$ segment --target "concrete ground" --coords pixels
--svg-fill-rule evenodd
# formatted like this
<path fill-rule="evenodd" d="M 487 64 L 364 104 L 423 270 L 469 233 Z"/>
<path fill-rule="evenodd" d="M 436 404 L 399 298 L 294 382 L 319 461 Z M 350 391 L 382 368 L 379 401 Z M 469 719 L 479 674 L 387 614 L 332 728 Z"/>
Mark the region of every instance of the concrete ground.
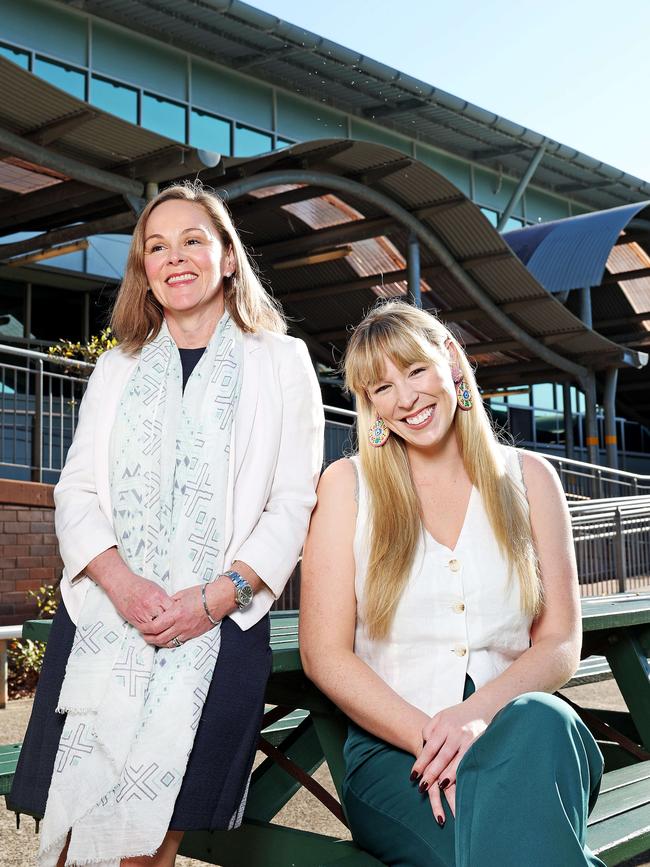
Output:
<path fill-rule="evenodd" d="M 35 867 L 38 844 L 38 838 L 34 831 L 34 822 L 26 817 L 22 817 L 20 830 L 16 830 L 14 815 L 3 809 L 0 802 L 0 867 Z M 330 813 L 305 790 L 300 790 L 275 819 L 277 823 L 315 832 L 346 837 L 348 832 Z M 613 709 L 624 709 L 623 701 L 614 682 L 610 680 L 592 685 L 577 687 L 567 691 L 567 695 L 574 701 L 585 706 Z M 0 710 L 0 743 L 13 743 L 22 741 L 31 709 L 31 699 L 12 700 L 6 710 Z M 646 854 L 626 862 L 620 867 L 650 867 L 650 849 Z M 178 856 L 177 867 L 205 867 L 204 862 Z M 317 779 L 331 791 L 335 792 L 328 774 L 322 767 L 317 773 Z"/>

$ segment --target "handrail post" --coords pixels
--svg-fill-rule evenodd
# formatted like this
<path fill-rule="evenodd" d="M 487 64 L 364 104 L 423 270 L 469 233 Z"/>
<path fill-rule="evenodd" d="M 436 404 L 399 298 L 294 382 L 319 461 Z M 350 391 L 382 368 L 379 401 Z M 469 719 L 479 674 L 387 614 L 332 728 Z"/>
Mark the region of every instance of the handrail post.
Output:
<path fill-rule="evenodd" d="M 632 481 L 632 491 L 635 496 L 638 495 L 638 480 L 636 476 L 635 475 Z"/>
<path fill-rule="evenodd" d="M 34 405 L 34 421 L 32 429 L 32 481 L 38 482 L 42 482 L 43 478 L 43 360 L 38 358 L 35 372 Z"/>
<path fill-rule="evenodd" d="M 603 487 L 602 472 L 599 468 L 595 473 L 596 481 L 596 495 L 598 499 L 603 499 Z"/>
<path fill-rule="evenodd" d="M 614 538 L 615 568 L 615 576 L 618 582 L 618 588 L 619 592 L 625 592 L 626 588 L 626 557 L 622 518 L 620 509 L 616 507 L 614 519 L 615 534 Z"/>

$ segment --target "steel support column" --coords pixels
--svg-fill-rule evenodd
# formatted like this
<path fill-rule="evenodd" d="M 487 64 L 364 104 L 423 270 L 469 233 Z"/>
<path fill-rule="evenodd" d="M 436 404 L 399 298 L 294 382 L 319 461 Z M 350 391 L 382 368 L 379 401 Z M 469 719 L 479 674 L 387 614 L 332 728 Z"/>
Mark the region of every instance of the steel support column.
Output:
<path fill-rule="evenodd" d="M 324 187 L 365 200 L 392 216 L 413 234 L 427 249 L 431 251 L 468 294 L 470 300 L 483 310 L 492 321 L 500 325 L 504 331 L 545 362 L 569 374 L 575 379 L 580 380 L 589 373 L 586 368 L 564 357 L 542 344 L 504 313 L 485 291 L 462 266 L 439 237 L 429 228 L 393 199 L 382 192 L 341 176 L 319 171 L 286 169 L 265 172 L 231 182 L 218 190 L 224 199 L 231 201 L 254 191 L 275 185 L 300 183 Z"/>
<path fill-rule="evenodd" d="M 407 252 L 408 288 L 409 295 L 412 302 L 417 308 L 422 308 L 421 289 L 421 274 L 420 251 L 418 239 L 415 235 L 411 234 L 409 238 Z"/>
<path fill-rule="evenodd" d="M 506 207 L 502 213 L 497 225 L 497 231 L 502 232 L 506 225 L 508 220 L 519 202 L 544 155 L 546 150 L 546 142 L 543 143 L 537 150 L 523 175 L 519 181 Z"/>
<path fill-rule="evenodd" d="M 589 328 L 593 327 L 591 295 L 591 287 L 587 286 L 580 289 L 580 317 L 584 324 Z"/>
<path fill-rule="evenodd" d="M 619 370 L 616 368 L 608 368 L 605 374 L 604 397 L 605 433 L 605 440 L 608 465 L 613 468 L 618 468 L 618 450 L 616 428 L 616 410 L 615 406 L 616 390 Z"/>
<path fill-rule="evenodd" d="M 586 375 L 581 378 L 581 385 L 585 395 L 586 412 L 585 415 L 585 443 L 587 447 L 587 456 L 588 462 L 595 464 L 599 464 L 599 444 L 598 427 L 596 409 L 596 380 L 594 371 L 589 371 Z"/>
<path fill-rule="evenodd" d="M 562 382 L 563 406 L 563 412 L 565 436 L 565 456 L 569 459 L 574 459 L 574 444 L 573 417 L 571 403 L 571 382 Z"/>

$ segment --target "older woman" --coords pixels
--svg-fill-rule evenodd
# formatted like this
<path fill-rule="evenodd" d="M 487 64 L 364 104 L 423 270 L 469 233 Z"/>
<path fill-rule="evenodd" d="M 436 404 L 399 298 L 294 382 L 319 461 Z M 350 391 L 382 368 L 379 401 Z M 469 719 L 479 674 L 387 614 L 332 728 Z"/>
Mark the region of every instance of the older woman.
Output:
<path fill-rule="evenodd" d="M 449 331 L 433 315 L 395 301 L 372 310 L 351 336 L 345 362 L 346 381 L 358 401 L 359 455 L 333 464 L 323 475 L 303 561 L 300 642 L 305 671 L 350 717 L 343 799 L 354 838 L 385 864 L 412 867 L 580 867 L 603 864 L 585 846 L 586 819 L 599 787 L 603 761 L 593 738 L 572 710 L 552 694 L 573 674 L 580 655 L 580 620 L 574 555 L 566 503 L 555 473 L 542 457 L 500 445 L 493 434 L 465 353 Z"/>
<path fill-rule="evenodd" d="M 286 336 L 284 320 L 258 281 L 222 202 L 198 186 L 173 186 L 149 203 L 138 220 L 111 323 L 121 345 L 101 357 L 89 382 L 73 444 L 56 490 L 56 528 L 65 569 L 62 584 L 63 603 L 56 616 L 31 720 L 10 799 L 12 808 L 43 816 L 40 864 L 172 865 L 184 830 L 238 827 L 240 823 L 263 710 L 264 689 L 270 668 L 268 612 L 295 566 L 306 533 L 322 457 L 323 415 L 316 378 L 304 343 Z"/>

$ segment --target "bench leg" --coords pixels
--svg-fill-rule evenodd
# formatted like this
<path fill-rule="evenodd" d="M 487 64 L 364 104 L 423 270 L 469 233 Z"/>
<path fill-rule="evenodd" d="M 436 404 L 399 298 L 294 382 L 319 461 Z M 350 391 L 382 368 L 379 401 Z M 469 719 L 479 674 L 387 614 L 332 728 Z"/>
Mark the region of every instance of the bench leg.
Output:
<path fill-rule="evenodd" d="M 607 659 L 640 736 L 643 747 L 650 752 L 650 692 L 649 688 L 650 674 L 650 666 L 645 650 L 645 644 L 640 634 L 634 634 L 630 629 L 620 634 L 616 633 L 610 636 L 606 652 Z"/>
<path fill-rule="evenodd" d="M 7 650 L 7 640 L 0 640 L 0 709 L 6 708 L 6 706 L 8 699 L 8 673 Z"/>

